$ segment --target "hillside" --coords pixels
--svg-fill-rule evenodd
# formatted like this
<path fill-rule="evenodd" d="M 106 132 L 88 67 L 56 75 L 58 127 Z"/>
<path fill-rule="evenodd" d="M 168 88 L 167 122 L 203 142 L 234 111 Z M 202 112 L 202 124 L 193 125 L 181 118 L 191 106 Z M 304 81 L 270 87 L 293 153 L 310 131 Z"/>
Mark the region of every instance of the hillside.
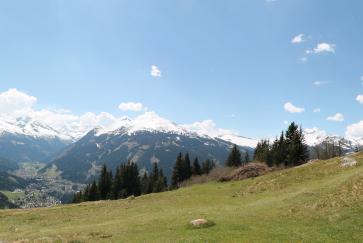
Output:
<path fill-rule="evenodd" d="M 223 164 L 233 144 L 231 141 L 238 140 L 241 151 L 247 152 L 252 156 L 253 148 L 242 144 L 253 145 L 253 140 L 241 137 L 231 135 L 223 139 L 214 134 L 216 136 L 210 136 L 204 132 L 197 133 L 187 129 L 184 127 L 159 116 L 152 112 L 148 112 L 132 120 L 127 118 L 123 119 L 116 125 L 106 128 L 97 128 L 92 130 L 79 140 L 68 147 L 61 153 L 46 167 L 41 171 L 43 172 L 56 167 L 62 178 L 75 182 L 85 183 L 90 181 L 95 176 L 102 165 L 105 164 L 110 168 L 114 170 L 120 163 L 124 163 L 129 159 L 138 164 L 139 169 L 150 170 L 153 162 L 157 162 L 167 176 L 170 177 L 176 157 L 179 152 L 185 153 L 188 152 L 192 158 L 197 157 L 201 160 L 212 159 L 221 164 Z"/>
<path fill-rule="evenodd" d="M 107 201 L 28 210 L 6 210 L 0 212 L 0 240 L 18 240 L 22 239 L 47 241 L 56 240 L 75 240 L 79 242 L 116 242 L 254 242 L 359 242 L 363 241 L 361 230 L 363 226 L 363 153 L 350 156 L 358 161 L 357 166 L 342 168 L 340 158 L 323 161 L 315 161 L 299 167 L 271 173 L 261 177 L 237 182 L 204 184 L 169 192 L 148 195 L 133 199 L 114 201 Z M 187 226 L 189 221 L 197 218 L 205 218 L 217 224 L 211 228 L 193 229 Z"/>

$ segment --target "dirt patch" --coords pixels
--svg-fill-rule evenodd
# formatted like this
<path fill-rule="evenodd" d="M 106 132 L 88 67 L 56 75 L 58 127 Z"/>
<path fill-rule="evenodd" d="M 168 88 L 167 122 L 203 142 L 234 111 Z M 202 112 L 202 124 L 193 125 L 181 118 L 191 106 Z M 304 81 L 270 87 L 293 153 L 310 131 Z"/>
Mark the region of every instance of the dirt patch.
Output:
<path fill-rule="evenodd" d="M 271 170 L 266 164 L 260 163 L 250 163 L 246 165 L 238 168 L 230 173 L 229 175 L 221 177 L 219 180 L 220 182 L 231 181 L 236 181 L 260 176 L 265 174 Z"/>

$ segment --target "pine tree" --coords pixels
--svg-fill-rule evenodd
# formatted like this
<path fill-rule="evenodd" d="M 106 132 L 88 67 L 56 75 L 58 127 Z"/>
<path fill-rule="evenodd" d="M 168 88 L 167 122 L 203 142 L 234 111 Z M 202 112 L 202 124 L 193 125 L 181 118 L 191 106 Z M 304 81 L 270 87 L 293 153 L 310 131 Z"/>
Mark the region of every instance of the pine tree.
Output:
<path fill-rule="evenodd" d="M 270 165 L 271 164 L 271 160 L 270 145 L 268 140 L 261 140 L 257 145 L 255 149 L 254 156 L 254 160 L 256 161 L 265 162 Z"/>
<path fill-rule="evenodd" d="M 285 165 L 289 166 L 293 166 L 300 165 L 304 163 L 308 160 L 308 156 L 309 156 L 307 147 L 304 142 L 304 136 L 301 128 L 299 128 L 294 122 L 290 124 L 286 133 L 287 155 Z"/>
<path fill-rule="evenodd" d="M 118 195 L 122 196 L 121 197 L 121 198 L 125 198 L 132 195 L 136 196 L 140 195 L 140 183 L 139 172 L 137 164 L 132 162 L 133 161 L 128 161 L 128 163 L 121 165 L 120 172 L 120 178 L 121 186 L 119 192 L 118 190 Z"/>
<path fill-rule="evenodd" d="M 200 175 L 202 174 L 201 167 L 199 163 L 198 157 L 197 156 L 194 160 L 192 168 L 192 174 L 195 175 Z"/>
<path fill-rule="evenodd" d="M 149 178 L 147 172 L 145 171 L 140 181 L 141 193 L 142 194 L 146 194 L 150 193 L 149 190 Z"/>
<path fill-rule="evenodd" d="M 83 201 L 89 201 L 89 197 L 90 185 L 89 184 L 85 187 L 83 195 Z"/>
<path fill-rule="evenodd" d="M 153 192 L 156 193 L 162 192 L 166 190 L 167 188 L 167 182 L 166 178 L 163 173 L 163 171 L 161 168 L 158 174 L 158 176 L 155 182 L 154 183 L 153 188 Z"/>
<path fill-rule="evenodd" d="M 241 154 L 238 148 L 237 149 L 237 145 L 233 145 L 233 146 L 227 159 L 225 164 L 229 167 L 237 167 L 241 165 L 242 163 Z"/>
<path fill-rule="evenodd" d="M 101 172 L 101 173 L 98 184 L 100 195 L 101 200 L 103 200 L 107 199 L 111 192 L 112 180 L 112 172 L 108 172 L 107 167 L 106 165 L 103 165 Z"/>
<path fill-rule="evenodd" d="M 209 159 L 205 160 L 202 164 L 202 173 L 205 174 L 209 174 L 211 170 L 215 167 L 215 162 Z"/>
<path fill-rule="evenodd" d="M 161 192 L 166 190 L 167 186 L 167 180 L 163 173 L 163 171 L 161 168 L 159 171 L 157 163 L 154 163 L 153 165 L 153 169 L 149 179 L 149 188 L 148 192 L 151 193 L 151 192 L 156 193 Z"/>
<path fill-rule="evenodd" d="M 93 181 L 93 182 L 90 187 L 89 190 L 88 201 L 96 201 L 100 199 L 99 191 L 97 186 L 96 181 Z"/>
<path fill-rule="evenodd" d="M 112 191 L 111 198 L 113 199 L 117 199 L 121 198 L 121 195 L 119 194 L 122 188 L 122 183 L 123 181 L 121 173 L 121 166 L 120 166 L 116 168 L 116 172 L 114 178 L 113 177 L 112 187 Z"/>
<path fill-rule="evenodd" d="M 181 153 L 179 153 L 176 159 L 176 161 L 174 165 L 172 174 L 171 187 L 173 188 L 177 188 L 180 181 L 181 182 L 183 178 L 182 172 L 183 168 L 183 158 Z"/>
<path fill-rule="evenodd" d="M 182 181 L 186 180 L 190 178 L 192 174 L 191 162 L 190 161 L 189 155 L 187 152 L 184 157 L 183 176 Z"/>

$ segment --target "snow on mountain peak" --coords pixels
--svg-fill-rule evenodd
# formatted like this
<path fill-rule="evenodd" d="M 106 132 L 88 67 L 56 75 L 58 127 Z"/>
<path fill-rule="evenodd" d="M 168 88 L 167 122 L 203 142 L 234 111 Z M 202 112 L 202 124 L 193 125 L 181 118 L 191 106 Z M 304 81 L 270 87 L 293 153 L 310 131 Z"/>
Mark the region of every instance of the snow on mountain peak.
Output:
<path fill-rule="evenodd" d="M 71 140 L 72 138 L 54 129 L 47 125 L 28 117 L 15 118 L 17 119 L 9 118 L 8 119 L 4 118 L 0 119 L 0 134 L 9 133 L 34 137 L 49 138 L 58 138 L 64 140 Z"/>
<path fill-rule="evenodd" d="M 103 126 L 95 131 L 96 136 L 109 133 L 116 134 L 132 134 L 139 131 L 163 132 L 177 134 L 181 134 L 191 136 L 198 136 L 224 140 L 242 146 L 247 146 L 252 148 L 256 147 L 258 141 L 257 140 L 244 137 L 238 135 L 229 130 L 216 128 L 216 124 L 210 120 L 199 122 L 189 125 L 179 125 L 167 119 L 161 117 L 154 112 L 145 112 L 145 113 L 133 119 L 127 118 L 121 119 L 111 126 Z"/>
<path fill-rule="evenodd" d="M 119 120 L 114 124 L 110 126 L 104 126 L 98 131 L 96 135 L 100 135 L 106 133 L 114 133 L 127 132 L 128 134 L 132 134 L 139 131 L 157 131 L 173 133 L 180 134 L 185 134 L 189 132 L 180 126 L 166 119 L 159 116 L 154 112 L 147 112 L 133 119 L 128 118 L 124 118 Z"/>

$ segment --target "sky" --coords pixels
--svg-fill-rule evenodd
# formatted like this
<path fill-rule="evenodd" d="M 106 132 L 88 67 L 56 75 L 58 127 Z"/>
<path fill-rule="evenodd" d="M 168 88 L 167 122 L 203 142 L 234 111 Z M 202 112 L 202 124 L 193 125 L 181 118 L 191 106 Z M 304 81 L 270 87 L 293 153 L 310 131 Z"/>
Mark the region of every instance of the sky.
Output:
<path fill-rule="evenodd" d="M 13 0 L 0 2 L 0 114 L 7 115 L 11 113 L 22 114 L 42 112 L 42 117 L 60 115 L 82 117 L 86 114 L 98 119 L 100 115 L 117 117 L 126 116 L 135 117 L 149 110 L 180 124 L 202 124 L 207 121 L 220 128 L 229 129 L 241 135 L 255 138 L 274 137 L 293 120 L 305 128 L 322 130 L 328 133 L 363 138 L 363 13 L 363 2 L 359 0 L 343 1 L 309 0 L 241 0 L 215 1 L 191 0 L 101 0 L 51 0 Z"/>

